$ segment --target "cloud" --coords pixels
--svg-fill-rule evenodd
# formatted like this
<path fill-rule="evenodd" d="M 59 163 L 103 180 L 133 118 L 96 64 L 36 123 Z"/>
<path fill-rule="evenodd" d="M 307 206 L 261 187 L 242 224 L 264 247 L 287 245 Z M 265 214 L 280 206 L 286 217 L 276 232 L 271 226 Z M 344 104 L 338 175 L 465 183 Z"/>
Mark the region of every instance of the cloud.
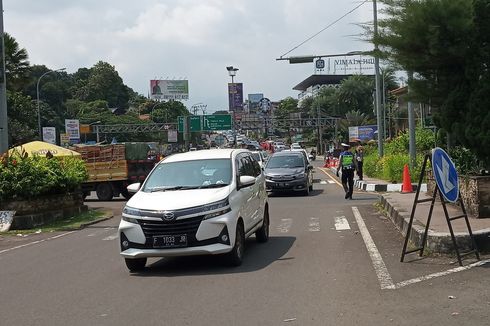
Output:
<path fill-rule="evenodd" d="M 222 19 L 223 13 L 218 7 L 202 3 L 197 5 L 190 4 L 186 6 L 170 7 L 164 4 L 157 4 L 148 8 L 137 17 L 135 25 L 123 30 L 119 35 L 130 40 L 135 39 L 161 42 L 170 41 L 170 42 L 197 45 L 203 45 L 211 35 L 215 27 Z"/>
<path fill-rule="evenodd" d="M 357 5 L 358 1 L 318 0 L 181 0 L 177 1 L 161 0 L 89 0 L 77 1 L 55 0 L 9 0 L 4 3 L 5 30 L 13 35 L 28 52 L 32 64 L 44 64 L 52 69 L 67 67 L 70 73 L 82 67 L 90 67 L 100 60 L 106 61 L 115 66 L 125 83 L 139 93 L 147 95 L 149 79 L 164 77 L 188 77 L 190 87 L 190 99 L 187 104 L 202 102 L 208 104 L 208 111 L 227 108 L 227 84 L 230 80 L 225 67 L 231 65 L 239 68 L 236 80 L 244 83 L 244 93 L 263 93 L 273 101 L 298 94 L 291 88 L 313 73 L 313 65 L 290 65 L 283 61 L 279 62 L 275 59 Z M 371 48 L 369 44 L 360 42 L 353 36 L 362 31 L 354 24 L 368 21 L 372 15 L 372 4 L 367 4 L 289 55 L 328 53 L 340 53 Z"/>

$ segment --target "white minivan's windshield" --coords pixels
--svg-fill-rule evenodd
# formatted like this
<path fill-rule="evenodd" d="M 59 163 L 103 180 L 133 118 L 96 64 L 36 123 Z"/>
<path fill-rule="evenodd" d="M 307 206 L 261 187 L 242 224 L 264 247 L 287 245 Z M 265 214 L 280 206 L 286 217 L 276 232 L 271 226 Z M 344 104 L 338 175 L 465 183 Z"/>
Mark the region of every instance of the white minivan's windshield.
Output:
<path fill-rule="evenodd" d="M 222 187 L 230 184 L 232 173 L 231 163 L 230 159 L 206 159 L 204 160 L 199 160 L 163 163 L 159 164 L 155 169 L 148 177 L 143 189 L 144 192 L 174 190 L 196 189 L 205 188 L 213 188 Z"/>

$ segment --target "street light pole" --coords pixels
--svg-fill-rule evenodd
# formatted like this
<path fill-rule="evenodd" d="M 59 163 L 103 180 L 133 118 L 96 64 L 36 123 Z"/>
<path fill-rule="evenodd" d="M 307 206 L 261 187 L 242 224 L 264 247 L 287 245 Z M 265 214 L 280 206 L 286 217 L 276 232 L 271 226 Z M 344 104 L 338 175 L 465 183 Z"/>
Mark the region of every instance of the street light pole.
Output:
<path fill-rule="evenodd" d="M 378 135 L 378 153 L 381 158 L 384 154 L 383 147 L 383 139 L 384 135 L 383 120 L 383 116 L 381 106 L 380 87 L 379 64 L 378 47 L 376 39 L 378 35 L 377 8 L 376 0 L 373 0 L 374 29 L 374 49 L 375 71 L 375 86 L 376 90 L 375 101 L 377 117 Z"/>
<path fill-rule="evenodd" d="M 41 141 L 42 139 L 42 134 L 41 119 L 40 108 L 39 89 L 39 85 L 42 78 L 48 74 L 56 72 L 58 72 L 66 70 L 66 68 L 59 68 L 61 69 L 54 70 L 50 70 L 46 72 L 40 76 L 37 82 L 36 88 L 37 98 L 38 127 L 39 137 Z"/>
<path fill-rule="evenodd" d="M 234 102 L 234 98 L 232 98 L 230 110 L 232 110 L 232 114 L 233 114 L 232 118 L 233 120 L 233 124 L 232 129 L 234 137 L 234 144 L 235 148 L 237 145 L 236 128 L 235 111 Z M 226 67 L 226 68 L 232 81 L 232 85 L 234 88 L 234 77 L 239 69 L 232 66 L 231 66 Z"/>
<path fill-rule="evenodd" d="M 4 38 L 3 37 L 4 33 L 3 20 L 3 2 L 4 1 L 0 0 L 0 41 L 1 49 L 0 53 L 1 57 L 0 62 L 0 154 L 7 152 L 8 148 L 8 116 L 7 112 L 6 89 L 5 64 Z"/>

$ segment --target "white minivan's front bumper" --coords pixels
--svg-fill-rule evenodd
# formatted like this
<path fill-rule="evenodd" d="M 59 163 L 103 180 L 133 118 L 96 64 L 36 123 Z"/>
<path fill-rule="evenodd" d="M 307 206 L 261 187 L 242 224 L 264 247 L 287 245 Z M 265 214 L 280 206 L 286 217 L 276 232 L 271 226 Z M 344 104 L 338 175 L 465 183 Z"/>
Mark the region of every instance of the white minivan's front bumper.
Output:
<path fill-rule="evenodd" d="M 201 221 L 196 232 L 192 234 L 187 234 L 188 242 L 188 246 L 177 248 L 153 248 L 151 235 L 145 233 L 141 224 L 143 224 L 142 220 L 137 220 L 138 223 L 134 223 L 123 220 L 121 220 L 119 227 L 119 235 L 121 251 L 121 255 L 125 258 L 164 257 L 215 254 L 219 254 L 226 253 L 232 250 L 235 240 L 235 234 L 237 217 L 233 216 L 233 210 L 227 213 L 219 216 Z M 160 236 L 165 235 L 165 228 L 162 228 L 161 232 Z M 187 219 L 179 219 L 181 223 Z"/>

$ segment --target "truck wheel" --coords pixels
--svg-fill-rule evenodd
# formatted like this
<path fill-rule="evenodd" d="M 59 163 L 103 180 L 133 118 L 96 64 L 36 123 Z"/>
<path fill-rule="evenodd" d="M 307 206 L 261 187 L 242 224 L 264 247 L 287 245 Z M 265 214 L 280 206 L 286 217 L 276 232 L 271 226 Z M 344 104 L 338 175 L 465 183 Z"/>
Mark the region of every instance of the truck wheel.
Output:
<path fill-rule="evenodd" d="M 96 194 L 99 200 L 106 201 L 111 201 L 114 195 L 112 187 L 113 186 L 109 183 L 99 183 L 96 189 Z"/>

